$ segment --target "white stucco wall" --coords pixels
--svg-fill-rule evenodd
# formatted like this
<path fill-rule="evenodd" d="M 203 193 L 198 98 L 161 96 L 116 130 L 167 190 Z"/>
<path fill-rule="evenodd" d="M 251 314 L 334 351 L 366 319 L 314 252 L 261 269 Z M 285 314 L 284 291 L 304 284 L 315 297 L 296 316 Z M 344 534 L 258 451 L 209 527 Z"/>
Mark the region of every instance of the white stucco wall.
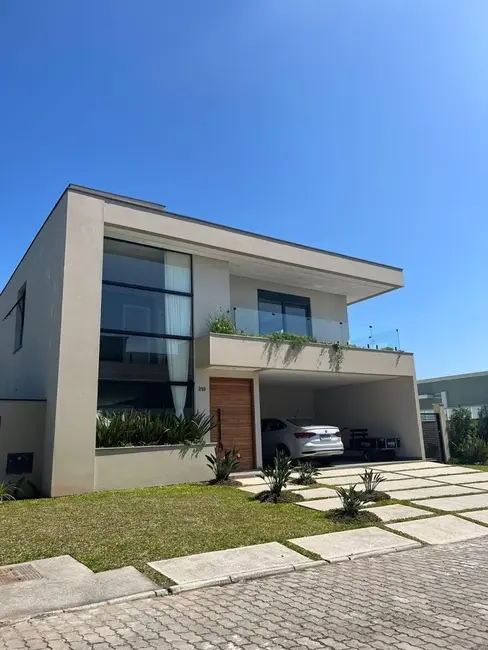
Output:
<path fill-rule="evenodd" d="M 339 338 L 340 328 L 336 323 L 343 322 L 343 338 L 348 339 L 348 322 L 346 297 L 340 295 L 311 290 L 269 282 L 230 275 L 230 297 L 231 307 L 258 311 L 258 293 L 259 289 L 295 295 L 310 298 L 313 334 L 319 340 L 335 340 Z M 258 318 L 256 313 L 254 327 L 257 334 L 259 331 Z M 252 311 L 245 316 L 246 322 L 253 320 Z"/>
<path fill-rule="evenodd" d="M 409 458 L 420 458 L 424 456 L 423 441 L 416 388 L 415 375 L 390 379 L 323 389 L 315 391 L 315 416 L 321 423 L 351 428 L 367 428 L 371 436 L 400 437 L 402 446 L 399 455 Z"/>

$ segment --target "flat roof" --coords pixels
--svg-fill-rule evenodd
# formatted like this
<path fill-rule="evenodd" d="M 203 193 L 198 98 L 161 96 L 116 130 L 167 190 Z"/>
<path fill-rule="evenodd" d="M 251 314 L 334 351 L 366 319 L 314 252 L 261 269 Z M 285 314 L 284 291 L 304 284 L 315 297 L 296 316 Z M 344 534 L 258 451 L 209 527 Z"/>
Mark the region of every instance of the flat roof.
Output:
<path fill-rule="evenodd" d="M 381 267 L 397 271 L 403 271 L 402 268 L 356 257 L 329 251 L 319 248 L 305 245 L 290 241 L 224 225 L 214 222 L 177 213 L 167 210 L 165 205 L 150 202 L 118 194 L 108 192 L 74 184 L 69 184 L 66 190 L 82 193 L 91 196 L 121 203 L 158 212 L 162 212 L 169 216 L 180 219 L 204 225 L 216 227 L 226 231 L 253 237 L 282 244 L 290 245 L 305 250 L 313 251 L 341 258 Z"/>
<path fill-rule="evenodd" d="M 482 372 L 469 373 L 453 375 L 417 380 L 417 384 L 422 384 L 443 381 L 447 381 L 451 380 L 472 378 L 479 377 L 488 376 L 488 371 L 480 371 Z"/>

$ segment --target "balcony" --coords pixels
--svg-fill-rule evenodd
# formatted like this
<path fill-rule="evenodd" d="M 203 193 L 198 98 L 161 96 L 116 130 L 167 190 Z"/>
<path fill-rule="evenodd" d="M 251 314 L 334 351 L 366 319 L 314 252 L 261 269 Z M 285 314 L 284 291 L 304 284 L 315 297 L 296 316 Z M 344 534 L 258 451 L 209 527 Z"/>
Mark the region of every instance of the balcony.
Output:
<path fill-rule="evenodd" d="M 357 327 L 351 336 L 349 323 L 338 321 L 316 318 L 307 318 L 301 315 L 286 314 L 254 309 L 234 307 L 230 314 L 237 334 L 252 336 L 268 336 L 278 332 L 298 335 L 308 337 L 314 342 L 322 342 L 339 343 L 346 346 L 377 350 L 401 351 L 398 329 L 381 332 L 377 331 L 371 326 Z"/>
<path fill-rule="evenodd" d="M 329 320 L 299 317 L 286 318 L 282 323 L 277 319 L 283 315 L 249 309 L 234 308 L 231 314 L 222 314 L 211 323 L 209 334 L 197 339 L 195 343 L 195 367 L 208 368 L 259 370 L 291 370 L 308 372 L 375 375 L 379 378 L 414 375 L 413 355 L 399 351 L 398 331 L 377 335 L 369 329 L 364 338 L 349 339 L 347 324 Z M 287 340 L 286 334 L 298 335 Z"/>

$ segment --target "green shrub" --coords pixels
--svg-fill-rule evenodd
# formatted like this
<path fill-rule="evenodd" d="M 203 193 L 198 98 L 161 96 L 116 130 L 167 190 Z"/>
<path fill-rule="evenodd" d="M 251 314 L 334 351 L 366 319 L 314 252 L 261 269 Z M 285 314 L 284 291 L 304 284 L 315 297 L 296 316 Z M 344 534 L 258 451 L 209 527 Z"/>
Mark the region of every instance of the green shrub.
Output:
<path fill-rule="evenodd" d="M 182 444 L 199 444 L 214 426 L 211 416 L 198 412 L 191 416 L 178 417 L 172 412 L 168 411 L 160 415 L 153 414 L 147 411 L 102 412 L 97 415 L 96 430 L 96 447 L 115 447 L 161 445 Z"/>
<path fill-rule="evenodd" d="M 301 462 L 297 465 L 296 470 L 298 474 L 297 483 L 303 485 L 311 485 L 316 483 L 316 479 L 320 472 L 318 468 L 314 464 L 309 461 Z"/>
<path fill-rule="evenodd" d="M 488 442 L 480 438 L 477 433 L 470 433 L 462 442 L 457 445 L 455 454 L 457 462 L 464 464 L 485 464 L 488 460 Z"/>
<path fill-rule="evenodd" d="M 224 483 L 229 481 L 229 478 L 232 471 L 236 470 L 239 464 L 239 452 L 234 448 L 230 450 L 217 450 L 215 454 L 206 455 L 207 465 L 214 473 L 214 477 L 213 483 Z"/>
<path fill-rule="evenodd" d="M 219 312 L 219 313 L 208 317 L 207 323 L 210 332 L 214 333 L 229 334 L 237 334 L 237 330 L 233 321 L 229 314 L 223 312 Z"/>
<path fill-rule="evenodd" d="M 363 483 L 364 488 L 364 492 L 368 495 L 374 494 L 379 486 L 382 482 L 386 481 L 386 477 L 382 476 L 381 473 L 377 472 L 376 473 L 371 469 L 366 469 L 360 477 Z"/>
<path fill-rule="evenodd" d="M 291 459 L 285 454 L 280 451 L 275 457 L 272 465 L 267 467 L 263 470 L 263 477 L 269 488 L 258 495 L 258 499 L 262 501 L 271 501 L 277 504 L 281 499 L 283 490 L 289 482 L 293 467 Z"/>
<path fill-rule="evenodd" d="M 21 488 L 16 483 L 8 479 L 0 482 L 0 502 L 10 501 L 14 501 L 17 497 L 15 495 L 22 492 Z"/>
<path fill-rule="evenodd" d="M 485 405 L 480 408 L 478 415 L 478 430 L 479 436 L 483 441 L 488 441 L 488 406 Z"/>
<path fill-rule="evenodd" d="M 336 488 L 336 492 L 342 503 L 342 508 L 340 512 L 345 516 L 350 517 L 356 517 L 364 506 L 365 503 L 368 499 L 364 491 L 356 489 L 356 485 L 351 485 L 346 489 L 343 487 Z"/>
<path fill-rule="evenodd" d="M 463 442 L 474 432 L 474 427 L 472 423 L 470 409 L 465 407 L 458 407 L 453 410 L 448 425 L 448 435 L 453 455 L 457 456 L 457 447 Z"/>

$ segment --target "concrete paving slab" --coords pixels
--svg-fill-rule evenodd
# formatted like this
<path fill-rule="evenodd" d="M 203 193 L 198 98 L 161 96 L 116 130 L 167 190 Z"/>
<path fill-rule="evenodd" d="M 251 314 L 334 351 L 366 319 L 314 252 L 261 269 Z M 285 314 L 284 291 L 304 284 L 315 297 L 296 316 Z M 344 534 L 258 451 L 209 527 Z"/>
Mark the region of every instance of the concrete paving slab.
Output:
<path fill-rule="evenodd" d="M 418 469 L 431 468 L 437 468 L 442 466 L 446 467 L 447 465 L 431 461 L 413 461 L 411 462 L 400 462 L 389 464 L 379 465 L 381 466 L 368 465 L 368 468 L 374 469 L 382 471 L 398 471 Z"/>
<path fill-rule="evenodd" d="M 450 475 L 444 476 L 439 476 L 431 480 L 437 480 L 435 481 L 451 484 L 463 485 L 464 484 L 470 484 L 486 482 L 488 481 L 488 472 L 475 472 L 473 473 L 467 473 L 459 474 L 451 476 Z"/>
<path fill-rule="evenodd" d="M 138 593 L 158 590 L 161 587 L 132 567 L 126 567 L 96 574 L 70 556 L 53 557 L 1 568 L 28 568 L 31 575 L 39 574 L 39 578 L 30 579 L 0 586 L 0 622 L 7 621 L 63 609 L 71 608 L 132 595 Z"/>
<path fill-rule="evenodd" d="M 342 469 L 336 467 L 334 468 L 320 470 L 320 478 L 331 477 L 339 477 L 344 476 L 357 475 L 363 472 L 365 467 L 361 466 L 356 466 Z"/>
<path fill-rule="evenodd" d="M 338 498 L 335 490 L 323 487 L 324 488 L 313 488 L 305 490 L 296 490 L 297 494 L 301 495 L 305 499 L 322 499 L 331 497 Z"/>
<path fill-rule="evenodd" d="M 446 484 L 438 487 L 430 487 L 417 489 L 399 490 L 394 491 L 394 498 L 400 500 L 408 500 L 425 499 L 446 496 L 453 496 L 465 494 L 479 494 L 480 490 L 474 487 L 451 485 Z M 480 483 L 476 485 L 479 487 Z"/>
<path fill-rule="evenodd" d="M 395 521 L 433 515 L 431 512 L 420 508 L 412 508 L 414 507 L 398 504 L 383 506 L 369 508 L 369 510 L 378 516 L 381 520 L 386 522 Z"/>
<path fill-rule="evenodd" d="M 388 480 L 385 482 L 380 484 L 379 489 L 390 494 L 398 490 L 403 490 L 427 487 L 434 487 L 440 485 L 431 480 L 414 478 L 403 477 L 401 480 Z M 344 483 L 343 487 L 348 487 L 348 485 Z"/>
<path fill-rule="evenodd" d="M 464 513 L 460 513 L 460 516 L 485 524 L 488 524 L 488 510 L 480 510 L 476 511 L 472 511 Z"/>
<path fill-rule="evenodd" d="M 295 504 L 299 506 L 321 511 L 326 511 L 336 509 L 342 507 L 342 501 L 338 496 L 324 499 L 299 502 Z"/>
<path fill-rule="evenodd" d="M 448 475 L 450 476 L 459 474 L 474 473 L 479 472 L 479 470 L 463 468 L 464 467 L 448 466 L 442 466 L 437 468 L 430 468 L 411 470 L 403 470 L 400 474 L 412 477 L 422 478 L 439 477 Z"/>
<path fill-rule="evenodd" d="M 328 477 L 318 478 L 317 481 L 318 483 L 328 485 L 354 485 L 352 484 L 362 485 L 362 480 L 360 474 L 336 477 Z M 401 480 L 402 476 L 392 473 L 378 472 L 388 480 Z M 409 477 L 403 477 L 407 479 Z"/>
<path fill-rule="evenodd" d="M 419 504 L 421 507 L 424 506 L 444 511 L 459 511 L 473 509 L 488 508 L 488 493 L 471 494 L 463 496 L 457 496 L 433 499 L 422 500 Z M 417 503 L 415 500 L 413 503 Z"/>
<path fill-rule="evenodd" d="M 276 542 L 269 543 L 211 552 L 149 563 L 149 566 L 180 585 L 197 581 L 225 579 L 229 577 L 234 578 L 244 572 L 265 570 L 271 568 L 287 566 L 291 569 L 304 563 L 309 563 L 310 559 Z"/>
<path fill-rule="evenodd" d="M 474 484 L 470 484 L 469 486 L 473 489 L 481 490 L 484 491 L 484 490 L 488 491 L 488 481 L 486 482 L 478 482 Z M 461 489 L 465 489 L 465 486 L 458 486 L 463 488 Z"/>
<path fill-rule="evenodd" d="M 431 518 L 399 523 L 389 524 L 386 526 L 390 529 L 404 533 L 420 540 L 425 543 L 434 545 L 441 544 L 446 544 L 468 540 L 488 535 L 488 528 L 462 519 L 452 515 L 446 515 Z"/>
<path fill-rule="evenodd" d="M 373 555 L 420 547 L 420 544 L 376 527 L 359 529 L 300 538 L 289 540 L 294 544 L 309 551 L 316 553 L 329 562 L 335 562 Z"/>
<path fill-rule="evenodd" d="M 264 479 L 258 476 L 252 476 L 254 477 L 237 478 L 237 479 L 242 486 L 257 485 L 265 485 L 265 483 Z"/>

